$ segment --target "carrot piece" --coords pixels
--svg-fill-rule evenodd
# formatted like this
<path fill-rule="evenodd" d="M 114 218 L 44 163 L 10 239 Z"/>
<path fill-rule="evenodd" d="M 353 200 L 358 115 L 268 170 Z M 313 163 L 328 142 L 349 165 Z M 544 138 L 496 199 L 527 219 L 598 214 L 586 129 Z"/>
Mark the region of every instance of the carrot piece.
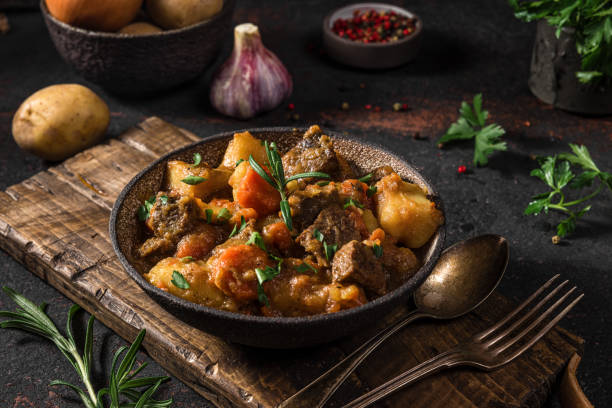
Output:
<path fill-rule="evenodd" d="M 279 210 L 280 196 L 279 192 L 269 184 L 254 170 L 249 166 L 246 174 L 240 183 L 235 193 L 236 200 L 243 208 L 253 208 L 259 216 L 264 216 L 275 212 Z"/>

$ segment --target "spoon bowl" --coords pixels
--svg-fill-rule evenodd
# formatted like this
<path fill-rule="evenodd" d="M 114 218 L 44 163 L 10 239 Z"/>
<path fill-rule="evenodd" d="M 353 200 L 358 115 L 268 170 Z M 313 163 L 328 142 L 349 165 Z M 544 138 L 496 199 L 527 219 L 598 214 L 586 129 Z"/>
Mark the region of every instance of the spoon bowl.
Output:
<path fill-rule="evenodd" d="M 509 247 L 506 239 L 498 235 L 488 234 L 471 238 L 460 242 L 446 249 L 440 257 L 432 272 L 425 281 L 413 294 L 414 301 L 418 310 L 436 319 L 450 319 L 458 317 L 474 309 L 484 302 L 497 286 L 504 274 L 509 258 Z"/>

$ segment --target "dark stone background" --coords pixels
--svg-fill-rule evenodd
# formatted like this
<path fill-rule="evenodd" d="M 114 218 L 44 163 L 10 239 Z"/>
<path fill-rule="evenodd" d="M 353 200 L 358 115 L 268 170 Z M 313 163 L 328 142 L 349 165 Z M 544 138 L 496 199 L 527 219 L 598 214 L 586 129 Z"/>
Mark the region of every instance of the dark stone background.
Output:
<path fill-rule="evenodd" d="M 211 69 L 198 80 L 170 92 L 141 99 L 124 99 L 110 94 L 80 78 L 58 57 L 38 11 L 7 11 L 12 30 L 0 39 L 0 188 L 6 188 L 46 168 L 50 164 L 20 150 L 11 138 L 11 119 L 22 100 L 40 88 L 57 83 L 78 82 L 89 86 L 108 102 L 112 113 L 109 137 L 113 137 L 153 114 L 204 137 L 220 131 L 256 126 L 305 125 L 315 123 L 382 143 L 405 156 L 436 184 L 445 202 L 449 243 L 489 231 L 507 236 L 511 244 L 511 261 L 499 291 L 517 301 L 556 272 L 578 285 L 587 296 L 561 324 L 586 339 L 585 354 L 579 370 L 579 379 L 588 397 L 598 407 L 612 406 L 612 395 L 608 384 L 612 379 L 612 340 L 607 320 L 612 307 L 610 284 L 612 241 L 612 193 L 606 192 L 593 201 L 593 211 L 580 222 L 576 233 L 557 247 L 550 243 L 559 214 L 528 218 L 521 214 L 531 195 L 545 191 L 542 183 L 528 175 L 534 165 L 531 154 L 552 154 L 566 151 L 568 142 L 587 144 L 599 168 L 612 172 L 612 118 L 586 118 L 556 110 L 535 100 L 526 85 L 535 25 L 516 21 L 504 0 L 413 0 L 404 4 L 423 18 L 425 27 L 423 47 L 416 62 L 385 72 L 362 72 L 330 62 L 320 50 L 320 30 L 322 18 L 333 7 L 347 2 L 270 0 L 263 2 L 238 1 L 234 21 L 259 24 L 265 44 L 280 56 L 294 76 L 295 89 L 291 99 L 300 118 L 292 120 L 285 106 L 250 121 L 235 121 L 213 112 L 206 97 Z M 68 390 L 46 387 L 53 378 L 79 382 L 69 365 L 51 344 L 20 332 L 2 330 L 0 353 L 0 407 L 79 407 Z M 481 91 L 492 119 L 507 129 L 508 152 L 493 156 L 487 168 L 472 168 L 472 143 L 458 144 L 439 151 L 435 142 L 456 117 L 460 102 Z M 7 255 L 0 252 L 0 284 L 10 286 L 34 300 L 50 302 L 49 313 L 62 328 L 70 302 Z M 108 373 L 111 355 L 124 341 L 103 325 L 96 323 L 95 349 L 96 373 Z M 207 406 L 203 399 L 175 379 L 163 387 L 160 396 L 174 395 L 177 407 Z M 149 373 L 161 374 L 165 371 L 141 352 L 138 359 L 151 362 Z M 410 111 L 395 113 L 390 107 L 395 102 L 408 103 Z M 6 296 L 0 294 L 0 309 L 14 308 Z M 456 170 L 460 164 L 468 164 L 469 174 L 459 175 Z M 381 107 L 381 112 L 365 111 L 364 104 Z M 228 37 L 222 54 L 227 55 L 232 40 Z M 344 101 L 351 105 L 347 112 L 339 108 Z M 78 328 L 86 320 L 83 312 Z M 412 138 L 417 131 L 423 140 Z M 557 405 L 551 397 L 548 406 Z"/>

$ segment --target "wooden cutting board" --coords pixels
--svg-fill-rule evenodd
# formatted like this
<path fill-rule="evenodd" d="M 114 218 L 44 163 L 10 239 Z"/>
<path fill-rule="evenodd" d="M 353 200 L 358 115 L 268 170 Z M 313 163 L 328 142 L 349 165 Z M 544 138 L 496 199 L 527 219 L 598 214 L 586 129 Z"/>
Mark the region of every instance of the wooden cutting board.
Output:
<path fill-rule="evenodd" d="M 141 169 L 162 154 L 199 139 L 195 135 L 152 117 L 108 143 L 93 147 L 0 193 L 0 246 L 37 275 L 61 291 L 127 340 L 132 341 L 139 329 L 147 329 L 144 345 L 150 356 L 174 375 L 219 407 L 273 407 L 333 364 L 363 340 L 407 310 L 399 310 L 379 326 L 350 338 L 314 348 L 289 351 L 260 350 L 231 344 L 186 325 L 172 316 L 150 299 L 123 270 L 112 249 L 108 234 L 108 218 L 115 199 L 126 183 Z M 377 405 L 387 407 L 509 407 L 536 407 L 542 404 L 561 371 L 574 352 L 582 350 L 584 340 L 558 327 L 515 362 L 489 374 L 469 369 L 453 369 L 420 382 Z M 419 321 L 398 334 L 367 360 L 361 369 L 338 392 L 329 406 L 338 406 L 368 389 L 448 348 L 495 321 L 513 306 L 501 295 L 495 294 L 473 314 L 450 322 Z"/>

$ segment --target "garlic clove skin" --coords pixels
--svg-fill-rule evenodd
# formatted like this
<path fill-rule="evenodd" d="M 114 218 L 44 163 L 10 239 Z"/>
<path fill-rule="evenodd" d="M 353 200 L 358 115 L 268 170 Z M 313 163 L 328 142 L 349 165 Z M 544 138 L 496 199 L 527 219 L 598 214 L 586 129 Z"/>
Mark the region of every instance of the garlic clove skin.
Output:
<path fill-rule="evenodd" d="M 215 75 L 211 85 L 210 98 L 211 103 L 216 110 L 228 116 L 244 119 L 251 118 L 262 112 L 272 110 L 291 94 L 293 88 L 293 84 L 291 76 L 278 57 L 263 45 L 258 27 L 250 23 L 243 23 L 234 28 L 234 48 L 230 57 L 220 68 Z"/>

